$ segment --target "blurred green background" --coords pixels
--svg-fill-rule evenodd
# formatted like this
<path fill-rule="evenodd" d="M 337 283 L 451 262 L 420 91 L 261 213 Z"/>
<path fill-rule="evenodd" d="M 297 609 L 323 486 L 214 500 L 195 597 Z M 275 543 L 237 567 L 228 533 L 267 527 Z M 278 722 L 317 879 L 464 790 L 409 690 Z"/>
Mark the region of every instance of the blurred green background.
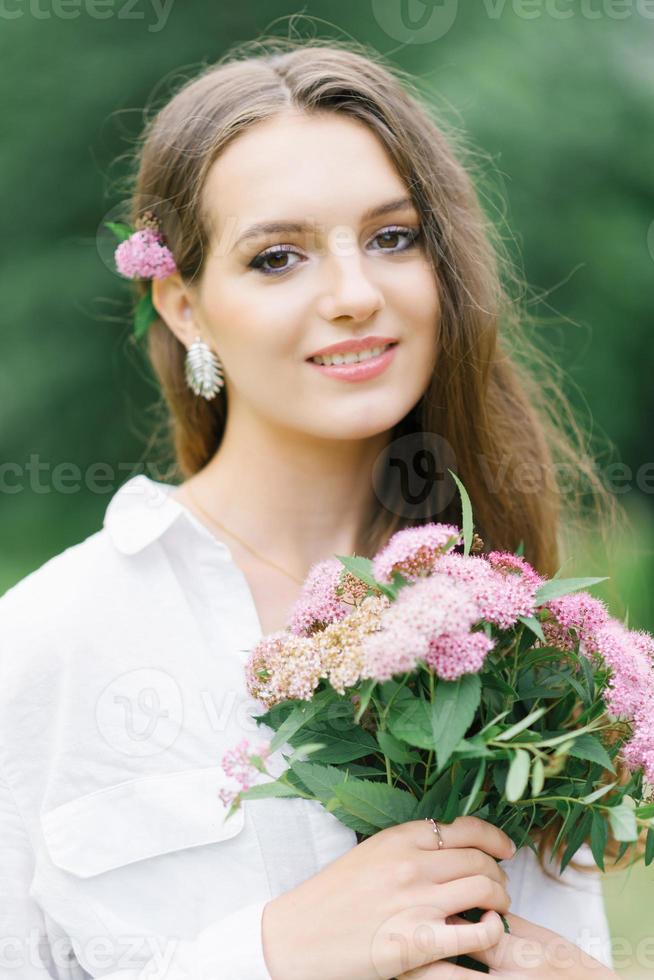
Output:
<path fill-rule="evenodd" d="M 5 252 L 0 272 L 4 311 L 1 401 L 0 593 L 52 556 L 98 530 L 111 495 L 136 471 L 148 471 L 148 439 L 157 392 L 146 365 L 129 345 L 129 285 L 108 268 L 97 245 L 97 228 L 121 199 L 119 183 L 146 107 L 177 81 L 220 57 L 234 43 L 268 34 L 287 36 L 292 13 L 296 35 L 354 39 L 369 45 L 412 74 L 449 123 L 464 128 L 472 145 L 485 157 L 484 203 L 531 287 L 532 309 L 541 319 L 542 343 L 567 370 L 570 393 L 584 423 L 612 448 L 603 470 L 630 517 L 631 527 L 605 554 L 590 541 L 582 544 L 576 562 L 585 574 L 610 574 L 610 583 L 597 589 L 618 616 L 628 610 L 630 625 L 654 630 L 654 516 L 652 302 L 654 263 L 654 124 L 654 4 L 632 0 L 531 0 L 523 2 L 432 0 L 293 3 L 265 0 L 227 7 L 194 0 L 144 0 L 95 3 L 90 0 L 14 0 L 0 11 L 0 49 L 5 78 L 4 138 L 0 144 Z M 604 889 L 624 977 L 653 975 L 653 867 L 609 878 Z"/>

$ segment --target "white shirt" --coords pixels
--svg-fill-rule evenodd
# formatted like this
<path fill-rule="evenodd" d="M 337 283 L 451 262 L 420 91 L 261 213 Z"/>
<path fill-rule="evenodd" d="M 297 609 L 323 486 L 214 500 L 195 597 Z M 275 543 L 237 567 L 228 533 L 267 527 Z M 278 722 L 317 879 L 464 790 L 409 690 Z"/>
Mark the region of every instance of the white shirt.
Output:
<path fill-rule="evenodd" d="M 116 980 L 269 980 L 260 937 L 264 904 L 310 877 L 357 843 L 355 834 L 316 802 L 299 799 L 250 800 L 228 821 L 217 792 L 227 779 L 220 765 L 223 752 L 247 736 L 254 745 L 272 733 L 253 719 L 264 707 L 248 695 L 243 674 L 247 656 L 262 634 L 251 591 L 229 550 L 188 509 L 169 496 L 174 487 L 140 475 L 128 480 L 110 499 L 102 529 L 58 554 L 10 589 L 0 600 L 0 976 L 23 980 L 109 978 Z M 610 966 L 610 943 L 599 875 L 568 870 L 554 883 L 544 876 L 527 847 L 506 863 L 513 912 L 558 932 Z M 271 771 L 280 773 L 288 744 L 272 756 Z"/>

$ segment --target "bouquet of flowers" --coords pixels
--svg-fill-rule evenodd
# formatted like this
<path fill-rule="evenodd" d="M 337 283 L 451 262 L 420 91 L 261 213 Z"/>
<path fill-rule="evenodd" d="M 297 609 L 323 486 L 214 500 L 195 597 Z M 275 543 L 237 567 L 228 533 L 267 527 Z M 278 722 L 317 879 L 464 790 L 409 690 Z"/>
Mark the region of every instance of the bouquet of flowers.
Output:
<path fill-rule="evenodd" d="M 480 553 L 481 540 L 473 534 L 472 509 L 465 489 L 453 472 L 462 499 L 462 528 L 436 522 L 399 530 L 373 559 L 340 555 L 312 567 L 286 629 L 264 636 L 250 654 L 246 669 L 248 691 L 268 709 L 255 718 L 275 734 L 252 749 L 247 738 L 223 757 L 223 767 L 235 785 L 219 792 L 230 816 L 243 800 L 282 795 L 316 800 L 363 839 L 388 826 L 427 816 L 450 822 L 460 815 L 474 814 L 503 829 L 517 845 L 535 848 L 533 833 L 558 827 L 551 854 L 561 851 L 561 872 L 587 840 L 597 866 L 604 871 L 609 833 L 618 844 L 617 861 L 630 849 L 634 860 L 643 854 L 648 865 L 654 856 L 654 732 L 654 636 L 625 626 L 586 590 L 603 578 L 543 579 L 519 552 Z M 287 768 L 275 777 L 265 768 L 269 754 L 288 744 Z"/>

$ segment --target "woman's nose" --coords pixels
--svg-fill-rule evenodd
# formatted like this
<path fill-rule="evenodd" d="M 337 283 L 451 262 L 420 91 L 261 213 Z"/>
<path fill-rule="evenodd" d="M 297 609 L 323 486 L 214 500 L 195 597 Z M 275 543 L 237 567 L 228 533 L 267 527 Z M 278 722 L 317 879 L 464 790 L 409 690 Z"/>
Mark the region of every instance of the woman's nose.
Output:
<path fill-rule="evenodd" d="M 328 286 L 323 297 L 324 314 L 326 318 L 333 319 L 344 316 L 363 321 L 385 306 L 383 293 L 366 268 L 365 258 L 355 250 L 347 254 L 333 254 L 329 256 Z"/>

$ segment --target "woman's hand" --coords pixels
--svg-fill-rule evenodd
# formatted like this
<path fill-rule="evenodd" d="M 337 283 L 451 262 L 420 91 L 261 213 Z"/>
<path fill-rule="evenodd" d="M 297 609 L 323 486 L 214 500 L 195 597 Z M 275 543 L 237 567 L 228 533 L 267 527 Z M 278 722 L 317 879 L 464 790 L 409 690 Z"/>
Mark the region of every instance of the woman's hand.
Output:
<path fill-rule="evenodd" d="M 497 944 L 489 948 L 468 953 L 472 958 L 489 966 L 489 975 L 508 980 L 608 980 L 619 975 L 560 935 L 509 912 L 506 916 L 511 932 L 502 934 Z M 436 962 L 430 966 L 401 975 L 402 980 L 479 980 L 479 972 L 445 962 Z M 452 915 L 448 921 L 459 924 L 466 921 L 457 915 Z"/>
<path fill-rule="evenodd" d="M 506 834 L 482 819 L 468 816 L 440 826 L 445 845 L 441 850 L 431 824 L 424 820 L 413 820 L 381 831 L 355 846 L 300 885 L 265 904 L 262 920 L 262 935 L 265 960 L 272 980 L 344 980 L 388 980 L 441 958 L 497 945 L 504 928 L 498 912 L 506 913 L 511 901 L 505 886 L 507 875 L 496 861 L 511 858 L 514 846 Z M 448 917 L 474 907 L 488 910 L 478 923 L 447 923 Z"/>

